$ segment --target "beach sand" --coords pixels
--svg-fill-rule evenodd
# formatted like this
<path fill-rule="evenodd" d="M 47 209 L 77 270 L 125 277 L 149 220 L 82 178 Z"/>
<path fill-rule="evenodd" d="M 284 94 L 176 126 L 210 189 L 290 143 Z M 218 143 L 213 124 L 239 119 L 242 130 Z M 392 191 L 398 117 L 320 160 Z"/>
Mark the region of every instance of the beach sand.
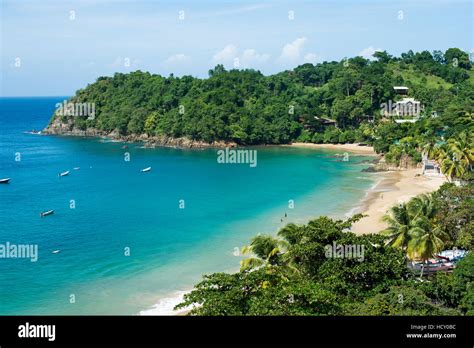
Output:
<path fill-rule="evenodd" d="M 376 173 L 371 175 L 380 176 L 380 180 L 367 194 L 360 207 L 353 213 L 362 213 L 369 216 L 363 218 L 352 226 L 352 231 L 357 234 L 376 233 L 386 228 L 386 223 L 382 221 L 382 217 L 386 214 L 391 207 L 400 203 L 409 201 L 413 197 L 418 195 L 435 191 L 447 180 L 443 177 L 427 177 L 416 174 L 421 174 L 421 169 L 411 169 L 399 171 Z"/>
<path fill-rule="evenodd" d="M 357 144 L 324 144 L 302 143 L 293 143 L 289 145 L 283 145 L 281 146 L 301 147 L 319 149 L 323 149 L 340 150 L 358 154 L 375 155 L 376 154 L 372 146 L 360 146 Z"/>

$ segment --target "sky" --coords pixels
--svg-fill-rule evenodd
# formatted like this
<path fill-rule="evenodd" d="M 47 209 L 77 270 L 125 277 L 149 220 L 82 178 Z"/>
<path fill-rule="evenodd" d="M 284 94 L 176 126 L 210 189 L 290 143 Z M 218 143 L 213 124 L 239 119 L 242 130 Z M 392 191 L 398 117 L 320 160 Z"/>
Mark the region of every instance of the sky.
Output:
<path fill-rule="evenodd" d="M 394 0 L 232 1 L 84 0 L 0 0 L 0 96 L 58 96 L 73 95 L 75 91 L 93 82 L 100 76 L 111 76 L 116 72 L 128 72 L 138 70 L 164 75 L 207 77 L 208 70 L 218 64 L 223 64 L 227 68 L 255 68 L 266 75 L 295 67 L 305 62 L 316 63 L 360 55 L 369 58 L 377 50 L 385 50 L 397 56 L 406 51 L 439 50 L 456 47 L 473 53 L 473 5 L 471 0 Z"/>

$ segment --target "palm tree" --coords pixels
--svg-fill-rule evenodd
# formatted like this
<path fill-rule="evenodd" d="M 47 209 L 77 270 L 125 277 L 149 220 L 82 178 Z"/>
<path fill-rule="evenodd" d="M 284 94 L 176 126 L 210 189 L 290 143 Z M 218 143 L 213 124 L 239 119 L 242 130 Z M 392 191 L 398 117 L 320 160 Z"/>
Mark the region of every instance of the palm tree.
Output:
<path fill-rule="evenodd" d="M 474 148 L 472 140 L 466 133 L 460 133 L 457 137 L 448 139 L 447 143 L 443 146 L 438 154 L 438 161 L 441 165 L 442 172 L 451 180 L 455 178 L 461 178 L 470 168 L 471 170 L 474 163 Z"/>
<path fill-rule="evenodd" d="M 423 147 L 423 152 L 427 157 L 428 159 L 432 159 L 436 158 L 439 152 L 439 148 L 436 143 L 435 141 L 428 141 Z"/>
<path fill-rule="evenodd" d="M 438 211 L 437 207 L 432 195 L 425 195 L 416 196 L 406 204 L 404 203 L 391 208 L 391 214 L 384 217 L 384 219 L 390 226 L 382 233 L 389 237 L 388 244 L 406 250 L 408 255 L 411 259 L 416 258 L 420 258 L 426 260 L 434 256 L 437 252 L 441 251 L 445 241 L 450 237 L 436 225 L 436 215 Z"/>
<path fill-rule="evenodd" d="M 407 252 L 409 257 L 412 259 L 420 259 L 424 262 L 433 257 L 443 249 L 445 243 L 449 238 L 447 234 L 439 227 L 428 221 L 426 224 L 421 224 L 413 229 L 412 229 L 410 242 L 408 244 Z"/>
<path fill-rule="evenodd" d="M 290 223 L 278 231 L 277 235 L 281 237 L 291 245 L 296 244 L 300 241 L 301 238 L 299 232 L 302 227 L 297 225 L 293 223 Z"/>
<path fill-rule="evenodd" d="M 436 205 L 432 195 L 428 194 L 422 194 L 418 196 L 413 198 L 409 202 L 407 206 L 410 215 L 411 215 L 415 225 L 416 225 L 416 220 L 421 217 L 426 217 L 429 219 L 434 219 L 438 209 Z"/>
<path fill-rule="evenodd" d="M 406 250 L 409 242 L 411 238 L 411 234 L 410 232 L 413 227 L 412 220 L 409 209 L 407 204 L 403 203 L 401 205 L 395 206 L 390 209 L 390 214 L 383 217 L 383 220 L 390 226 L 381 233 L 388 236 L 387 244 L 389 244 L 394 247 L 400 248 Z"/>
<path fill-rule="evenodd" d="M 474 163 L 474 150 L 472 141 L 467 134 L 463 132 L 458 135 L 457 137 L 448 139 L 448 145 L 452 153 L 455 154 L 458 160 L 467 164 L 471 167 Z"/>
<path fill-rule="evenodd" d="M 245 255 L 246 254 L 253 254 L 257 257 L 250 257 L 245 259 L 241 261 L 241 270 L 249 270 L 263 266 L 267 266 L 276 265 L 281 254 L 282 253 L 280 241 L 270 236 L 258 235 L 252 239 L 250 245 L 242 248 L 241 253 Z"/>
<path fill-rule="evenodd" d="M 268 274 L 277 274 L 285 280 L 288 280 L 290 275 L 293 275 L 300 272 L 298 271 L 291 256 L 287 251 L 290 244 L 285 240 L 275 238 L 270 236 L 259 235 L 253 238 L 250 245 L 242 248 L 242 254 L 251 254 L 255 255 L 241 261 L 241 271 L 249 271 L 263 267 L 265 267 Z M 298 226 L 293 224 L 288 224 L 289 228 L 285 230 L 287 231 L 292 228 L 298 228 Z"/>
<path fill-rule="evenodd" d="M 467 163 L 462 161 L 458 158 L 456 153 L 448 152 L 444 152 L 440 155 L 441 161 L 441 170 L 447 177 L 450 182 L 455 178 L 460 178 L 466 173 L 466 169 L 468 165 Z"/>

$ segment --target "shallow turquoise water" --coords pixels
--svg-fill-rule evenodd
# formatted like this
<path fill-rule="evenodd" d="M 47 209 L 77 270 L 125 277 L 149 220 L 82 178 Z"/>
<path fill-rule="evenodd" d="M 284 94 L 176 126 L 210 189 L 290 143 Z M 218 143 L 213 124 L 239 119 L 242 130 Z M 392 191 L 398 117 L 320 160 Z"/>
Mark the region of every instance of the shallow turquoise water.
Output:
<path fill-rule="evenodd" d="M 241 164 L 217 164 L 216 150 L 143 149 L 140 144 L 129 144 L 129 150 L 122 150 L 123 144 L 95 139 L 43 136 L 24 134 L 24 130 L 41 129 L 47 124 L 57 102 L 63 101 L 64 97 L 51 98 L 0 98 L 0 178 L 12 177 L 11 184 L 0 186 L 0 243 L 38 244 L 39 256 L 37 263 L 26 259 L 0 259 L 0 314 L 136 314 L 180 290 L 187 290 L 205 273 L 237 269 L 239 257 L 233 255 L 234 248 L 247 244 L 251 236 L 260 233 L 273 233 L 287 222 L 301 222 L 318 215 L 344 216 L 363 196 L 374 181 L 359 171 L 365 166 L 357 163 L 365 157 L 351 156 L 349 162 L 337 162 L 332 156 L 335 152 L 275 147 L 258 147 L 258 165 L 254 168 Z M 55 209 L 55 215 L 39 218 L 39 212 Z M 72 171 L 68 177 L 58 177 L 58 173 L 67 170 Z M 124 161 L 124 151 L 129 151 L 131 158 L 129 162 Z M 152 172 L 141 173 L 140 169 L 152 166 Z M 295 200 L 294 210 L 288 207 L 288 200 Z M 130 248 L 130 256 L 124 256 L 124 248 Z M 180 209 L 179 202 L 182 198 L 186 208 Z M 75 296 L 75 303 L 69 303 L 71 293 Z M 70 208 L 70 200 L 75 200 L 75 209 Z M 284 222 L 279 221 L 286 212 L 288 216 Z M 22 161 L 14 161 L 19 152 Z"/>

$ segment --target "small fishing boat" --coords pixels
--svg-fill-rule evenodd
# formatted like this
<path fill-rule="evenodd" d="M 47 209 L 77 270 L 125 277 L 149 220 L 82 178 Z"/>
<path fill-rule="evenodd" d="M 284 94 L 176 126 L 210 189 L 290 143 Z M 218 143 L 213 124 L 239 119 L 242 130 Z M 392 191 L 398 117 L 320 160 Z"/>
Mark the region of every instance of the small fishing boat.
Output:
<path fill-rule="evenodd" d="M 64 172 L 63 172 L 59 174 L 57 174 L 61 177 L 69 175 L 70 171 L 66 171 Z"/>
<path fill-rule="evenodd" d="M 3 178 L 5 179 L 0 179 L 0 184 L 8 184 L 10 180 L 10 178 Z"/>
<path fill-rule="evenodd" d="M 122 149 L 128 149 L 128 147 L 129 146 L 126 145 L 122 146 Z"/>
<path fill-rule="evenodd" d="M 79 167 L 74 167 L 73 169 L 75 170 L 79 170 L 81 168 Z"/>
<path fill-rule="evenodd" d="M 62 250 L 57 249 L 59 250 L 55 250 L 51 252 L 54 254 L 56 254 L 60 252 Z"/>
<path fill-rule="evenodd" d="M 146 172 L 151 171 L 151 167 L 149 167 L 142 169 L 141 172 Z"/>
<path fill-rule="evenodd" d="M 47 215 L 52 215 L 54 212 L 54 210 L 50 210 L 48 211 L 47 211 L 40 213 L 40 217 L 49 216 Z"/>
<path fill-rule="evenodd" d="M 34 130 L 28 131 L 23 132 L 26 134 L 41 135 L 41 131 L 37 131 L 33 129 Z"/>

